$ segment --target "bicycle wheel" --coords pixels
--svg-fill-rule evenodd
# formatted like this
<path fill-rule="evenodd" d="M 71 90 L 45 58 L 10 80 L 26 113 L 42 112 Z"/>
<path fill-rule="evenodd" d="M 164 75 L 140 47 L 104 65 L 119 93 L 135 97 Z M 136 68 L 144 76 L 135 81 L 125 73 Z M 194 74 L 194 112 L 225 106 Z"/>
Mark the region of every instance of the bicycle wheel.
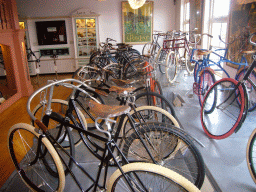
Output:
<path fill-rule="evenodd" d="M 142 78 L 140 77 L 142 76 L 138 75 L 138 72 L 142 72 L 142 68 L 144 67 L 144 63 L 143 60 L 139 59 L 134 59 L 136 60 L 133 60 L 128 63 L 124 66 L 124 75 L 123 73 L 124 79 L 129 79 L 136 78 L 136 75 L 138 78 Z"/>
<path fill-rule="evenodd" d="M 151 43 L 146 43 L 143 47 L 142 51 L 142 55 L 150 55 L 150 57 L 153 53 L 153 44 Z"/>
<path fill-rule="evenodd" d="M 153 84 L 154 90 L 153 88 L 152 92 L 155 92 L 159 94 L 163 95 L 163 92 L 160 84 L 159 81 L 155 80 L 153 80 L 153 82 L 154 86 Z"/>
<path fill-rule="evenodd" d="M 130 113 L 134 121 L 133 124 L 134 122 L 136 127 L 138 125 L 141 123 L 151 123 L 155 122 L 164 123 L 168 125 L 173 125 L 176 127 L 180 128 L 180 126 L 178 122 L 170 113 L 163 109 L 158 107 L 152 106 L 141 106 L 136 108 L 136 111 L 132 110 Z M 122 127 L 121 129 L 123 133 L 123 135 L 129 135 L 129 133 L 133 130 L 128 120 L 128 117 L 125 117 L 123 121 Z M 120 148 L 122 147 L 123 141 L 121 141 L 120 144 Z"/>
<path fill-rule="evenodd" d="M 245 81 L 245 85 L 247 90 L 248 98 L 248 110 L 249 112 L 253 111 L 256 107 L 256 91 L 252 85 L 249 81 Z M 244 69 L 239 72 L 238 73 L 236 77 L 236 80 L 242 80 L 245 74 L 247 69 Z M 254 71 L 252 71 L 252 72 L 249 76 L 249 77 L 256 85 L 256 72 Z M 241 103 L 238 100 L 239 104 Z"/>
<path fill-rule="evenodd" d="M 150 106 L 154 106 L 159 107 L 167 111 L 176 118 L 176 116 L 175 111 L 173 106 L 164 96 L 154 92 L 143 92 L 145 93 L 141 93 L 137 95 L 136 96 L 135 103 L 137 107 L 146 105 Z"/>
<path fill-rule="evenodd" d="M 247 165 L 251 176 L 254 182 L 256 183 L 256 150 L 255 152 L 256 144 L 256 129 L 254 129 L 254 130 L 251 134 L 248 141 L 247 145 L 246 154 Z"/>
<path fill-rule="evenodd" d="M 163 74 L 165 74 L 166 64 L 166 59 L 168 51 L 163 49 L 164 48 L 160 48 L 157 54 L 156 59 L 156 63 L 157 63 L 159 67 L 159 71 Z"/>
<path fill-rule="evenodd" d="M 59 124 L 58 122 L 51 120 L 48 123 L 48 128 L 50 133 L 64 148 L 68 148 L 70 144 L 67 142 L 69 141 L 67 136 L 66 129 Z M 66 115 L 66 112 L 68 108 L 68 101 L 57 99 L 52 99 L 51 106 L 52 113 L 53 112 L 55 112 L 59 114 L 63 117 L 67 116 Z M 32 113 L 38 120 L 42 121 L 45 114 L 46 106 L 45 106 L 41 103 L 36 106 L 32 112 Z M 75 146 L 78 146 L 82 141 L 77 131 L 75 130 L 70 130 L 70 134 L 72 134 Z M 78 108 L 78 111 L 85 127 L 86 129 L 87 127 L 87 123 L 85 118 L 82 112 Z M 32 119 L 31 121 L 31 125 L 37 127 L 37 126 Z M 75 118 L 76 118 L 79 123 L 78 118 L 74 112 L 73 114 Z"/>
<path fill-rule="evenodd" d="M 241 122 L 243 122 L 244 114 L 245 109 L 247 109 L 243 86 L 241 85 L 237 87 L 238 82 L 236 80 L 229 78 L 223 78 L 215 83 L 209 90 L 205 96 L 201 110 L 201 122 L 204 130 L 207 135 L 212 138 L 217 139 L 223 139 L 229 136 L 237 129 L 241 126 Z M 237 99 L 241 101 L 241 106 L 236 101 Z"/>
<path fill-rule="evenodd" d="M 119 169 L 114 172 L 111 176 L 107 185 L 107 192 L 122 191 L 148 191 L 152 192 L 157 191 L 157 192 L 178 191 L 182 191 L 199 192 L 198 188 L 185 178 L 173 171 L 165 168 L 158 165 L 147 163 L 130 163 L 121 167 L 124 172 L 123 175 Z M 130 188 L 124 176 L 125 175 L 132 184 L 133 189 Z"/>
<path fill-rule="evenodd" d="M 190 62 L 190 56 L 188 52 L 189 51 L 185 51 L 185 55 L 184 60 L 185 58 L 184 62 L 185 60 L 185 66 L 188 73 L 191 74 L 194 72 L 195 64 L 194 62 Z"/>
<path fill-rule="evenodd" d="M 177 58 L 174 52 L 170 51 L 167 56 L 166 61 L 166 75 L 167 79 L 171 85 L 173 83 L 177 75 Z"/>
<path fill-rule="evenodd" d="M 206 69 L 202 71 L 199 76 L 199 81 L 198 85 L 199 83 L 198 92 L 199 102 L 200 106 L 202 106 L 203 100 L 205 95 L 211 86 L 216 82 L 214 74 L 210 71 L 210 70 Z"/>
<path fill-rule="evenodd" d="M 63 191 L 65 184 L 65 177 L 61 161 L 57 153 L 50 142 L 46 137 L 42 137 L 42 141 L 41 146 L 39 149 L 43 149 L 43 151 L 47 151 L 48 155 L 45 155 L 41 150 L 39 153 L 39 157 L 35 163 L 34 161 L 38 150 L 38 146 L 40 139 L 40 134 L 36 133 L 34 127 L 28 124 L 23 123 L 19 123 L 11 127 L 8 134 L 8 140 L 9 138 L 8 147 L 9 151 L 13 162 L 20 176 L 25 184 L 34 191 Z M 42 161 L 46 158 L 48 162 L 51 162 L 51 168 L 57 171 L 58 177 L 53 177 L 48 171 L 44 165 Z"/>
<path fill-rule="evenodd" d="M 148 162 L 152 163 L 153 161 L 150 156 L 148 152 L 144 146 L 142 142 L 143 141 L 156 162 L 156 163 L 161 165 L 178 173 L 186 178 L 191 182 L 195 184 L 200 189 L 204 180 L 205 174 L 204 163 L 200 153 L 195 146 L 191 140 L 187 137 L 185 132 L 180 129 L 173 126 L 159 123 L 146 123 L 138 126 L 138 134 L 135 132 L 129 135 L 129 137 L 125 139 L 124 145 L 122 151 L 125 156 L 129 162 L 137 161 Z"/>

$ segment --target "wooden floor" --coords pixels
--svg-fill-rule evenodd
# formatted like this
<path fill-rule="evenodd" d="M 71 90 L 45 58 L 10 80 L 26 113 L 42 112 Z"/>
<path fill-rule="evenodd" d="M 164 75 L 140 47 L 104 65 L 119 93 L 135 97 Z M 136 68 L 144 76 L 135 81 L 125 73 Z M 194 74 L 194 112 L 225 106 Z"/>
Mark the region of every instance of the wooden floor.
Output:
<path fill-rule="evenodd" d="M 0 115 L 0 132 L 1 130 L 0 139 L 0 189 L 10 175 L 15 169 L 10 157 L 7 145 L 8 139 L 7 141 L 8 131 L 10 127 L 17 123 L 30 123 L 30 118 L 27 112 L 26 107 L 28 97 L 23 97 L 3 112 Z M 48 78 L 49 79 L 56 79 L 56 75 L 40 75 L 40 83 L 38 86 L 37 82 L 37 78 L 32 76 L 31 81 L 35 90 L 42 86 L 46 84 Z M 69 95 L 71 90 L 60 88 L 54 92 L 54 94 L 53 98 L 60 99 L 66 99 Z M 72 74 L 60 74 L 59 76 L 58 74 L 58 79 L 71 78 Z M 32 109 L 39 103 L 39 99 L 37 98 L 33 101 L 31 105 L 31 109 Z"/>

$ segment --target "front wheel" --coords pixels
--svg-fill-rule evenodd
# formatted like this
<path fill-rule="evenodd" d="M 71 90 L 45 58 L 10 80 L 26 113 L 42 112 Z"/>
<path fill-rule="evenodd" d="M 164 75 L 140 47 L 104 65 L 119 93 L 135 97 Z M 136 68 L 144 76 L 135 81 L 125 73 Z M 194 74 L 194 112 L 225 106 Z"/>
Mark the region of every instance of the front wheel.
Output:
<path fill-rule="evenodd" d="M 40 134 L 35 132 L 35 127 L 24 123 L 20 123 L 13 126 L 9 131 L 8 136 L 9 140 L 8 145 L 9 151 L 13 162 L 20 176 L 25 184 L 33 191 L 63 191 L 65 184 L 65 176 L 62 164 L 58 154 L 50 142 L 46 137 L 42 137 L 40 144 Z M 51 162 L 51 168 L 56 171 L 58 177 L 55 177 L 49 173 L 47 169 L 44 165 L 43 160 L 47 160 L 47 162 Z M 36 162 L 32 162 L 36 159 L 37 152 L 39 152 L 39 157 Z M 38 147 L 39 144 L 41 145 Z M 47 154 L 44 153 L 47 152 Z"/>
<path fill-rule="evenodd" d="M 161 166 L 148 163 L 130 163 L 121 167 L 124 173 L 123 175 L 119 169 L 114 172 L 111 177 L 107 185 L 107 192 L 122 191 L 148 191 L 152 192 L 157 191 L 157 192 L 178 191 L 182 191 L 199 192 L 199 189 L 196 187 L 188 180 L 177 173 Z M 130 181 L 131 187 L 130 187 L 127 181 L 128 179 L 129 183 Z M 127 180 L 126 180 L 124 176 L 126 176 Z"/>
<path fill-rule="evenodd" d="M 231 135 L 236 129 L 240 127 L 244 119 L 246 114 L 244 114 L 245 109 L 247 109 L 247 105 L 245 93 L 242 84 L 238 86 L 238 82 L 236 80 L 229 78 L 223 78 L 215 83 L 209 90 L 205 96 L 204 102 L 203 102 L 201 110 L 201 122 L 204 130 L 206 134 L 210 137 L 214 139 L 223 139 Z M 238 104 L 237 100 L 241 101 L 241 105 Z"/>
<path fill-rule="evenodd" d="M 205 174 L 204 163 L 202 157 L 200 153 L 194 145 L 192 141 L 186 136 L 184 131 L 171 125 L 164 124 L 158 123 L 146 123 L 137 126 L 137 132 L 133 131 L 125 140 L 124 145 L 122 150 L 124 155 L 129 162 L 142 162 L 155 163 L 172 170 L 180 174 L 196 185 L 200 189 L 204 180 Z"/>
<path fill-rule="evenodd" d="M 171 51 L 170 51 L 167 56 L 166 63 L 166 75 L 167 79 L 171 85 L 174 82 L 177 75 L 177 57 L 175 53 Z"/>
<path fill-rule="evenodd" d="M 254 130 L 250 136 L 249 140 L 248 141 L 246 153 L 247 165 L 252 178 L 255 183 L 256 183 L 256 161 L 255 163 L 256 156 L 256 150 L 255 152 L 256 144 L 256 129 L 254 129 Z"/>

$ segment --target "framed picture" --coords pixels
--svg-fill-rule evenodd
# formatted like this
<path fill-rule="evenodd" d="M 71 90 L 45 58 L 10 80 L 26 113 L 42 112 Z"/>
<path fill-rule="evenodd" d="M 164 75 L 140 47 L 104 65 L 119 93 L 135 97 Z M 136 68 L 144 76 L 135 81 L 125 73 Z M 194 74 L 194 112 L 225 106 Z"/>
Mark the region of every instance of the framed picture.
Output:
<path fill-rule="evenodd" d="M 146 2 L 143 6 L 138 9 L 132 9 L 129 4 L 128 2 L 122 2 L 122 17 L 123 37 L 123 41 L 124 43 L 133 44 L 144 44 L 152 41 L 153 23 L 153 2 L 151 1 L 146 1 Z"/>
<path fill-rule="evenodd" d="M 250 45 L 248 39 L 250 34 L 256 32 L 256 2 L 253 2 L 247 3 L 247 1 L 244 1 L 244 4 L 240 2 L 236 1 L 232 1 L 231 4 L 230 14 L 229 25 L 229 42 L 233 42 L 229 47 L 229 53 L 230 59 L 236 62 L 240 62 L 242 53 L 242 51 L 254 49 L 252 45 Z M 246 55 L 246 58 L 249 64 L 253 61 L 251 55 Z M 236 68 L 237 66 L 230 63 L 226 64 L 230 66 Z"/>

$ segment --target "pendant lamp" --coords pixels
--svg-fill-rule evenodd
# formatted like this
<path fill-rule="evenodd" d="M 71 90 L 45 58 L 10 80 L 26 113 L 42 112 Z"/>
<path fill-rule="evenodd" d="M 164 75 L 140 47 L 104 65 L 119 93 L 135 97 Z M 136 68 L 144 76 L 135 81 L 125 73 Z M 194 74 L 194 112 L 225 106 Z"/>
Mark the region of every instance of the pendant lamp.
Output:
<path fill-rule="evenodd" d="M 128 0 L 129 3 L 131 8 L 133 9 L 137 9 L 144 5 L 144 3 L 147 1 L 145 0 Z"/>

